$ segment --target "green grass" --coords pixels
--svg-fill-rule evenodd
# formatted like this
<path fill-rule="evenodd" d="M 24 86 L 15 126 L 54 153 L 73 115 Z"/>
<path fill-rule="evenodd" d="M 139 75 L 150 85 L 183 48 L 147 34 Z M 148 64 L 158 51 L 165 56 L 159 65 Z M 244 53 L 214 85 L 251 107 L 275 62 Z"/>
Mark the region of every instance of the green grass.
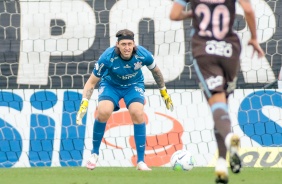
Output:
<path fill-rule="evenodd" d="M 153 168 L 153 171 L 149 172 L 148 171 L 144 172 L 136 171 L 134 167 L 129 168 L 111 167 L 99 167 L 92 171 L 89 171 L 82 167 L 43 167 L 41 168 L 4 168 L 0 169 L 0 184 L 214 184 L 214 168 L 208 167 L 197 167 L 188 172 L 182 171 L 174 171 L 166 167 Z M 230 171 L 229 184 L 276 184 L 282 182 L 281 168 L 244 168 L 240 174 L 232 174 Z"/>

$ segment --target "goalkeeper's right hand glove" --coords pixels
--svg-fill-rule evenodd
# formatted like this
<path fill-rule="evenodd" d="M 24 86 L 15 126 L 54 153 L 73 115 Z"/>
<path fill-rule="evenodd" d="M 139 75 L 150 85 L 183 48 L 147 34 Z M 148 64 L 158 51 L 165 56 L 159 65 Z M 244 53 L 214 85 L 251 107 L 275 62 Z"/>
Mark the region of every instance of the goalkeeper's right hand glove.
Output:
<path fill-rule="evenodd" d="M 83 98 L 81 102 L 79 110 L 76 117 L 76 124 L 78 125 L 82 125 L 82 120 L 84 116 L 87 111 L 88 105 L 88 99 L 84 98 Z"/>

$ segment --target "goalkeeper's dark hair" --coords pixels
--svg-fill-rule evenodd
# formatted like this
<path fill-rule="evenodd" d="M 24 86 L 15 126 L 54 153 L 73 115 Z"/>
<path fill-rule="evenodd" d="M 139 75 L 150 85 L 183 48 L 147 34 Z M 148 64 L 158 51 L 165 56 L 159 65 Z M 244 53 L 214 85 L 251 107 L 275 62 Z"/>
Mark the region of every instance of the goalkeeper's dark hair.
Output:
<path fill-rule="evenodd" d="M 135 41 L 134 40 L 134 33 L 131 31 L 127 29 L 122 29 L 124 30 L 119 30 L 116 34 L 117 40 L 118 38 L 117 42 L 121 41 L 119 40 L 127 39 Z M 116 46 L 115 48 L 115 52 L 118 54 L 120 54 L 121 53 L 119 49 Z M 133 54 L 136 53 L 137 48 L 136 45 L 133 49 Z"/>

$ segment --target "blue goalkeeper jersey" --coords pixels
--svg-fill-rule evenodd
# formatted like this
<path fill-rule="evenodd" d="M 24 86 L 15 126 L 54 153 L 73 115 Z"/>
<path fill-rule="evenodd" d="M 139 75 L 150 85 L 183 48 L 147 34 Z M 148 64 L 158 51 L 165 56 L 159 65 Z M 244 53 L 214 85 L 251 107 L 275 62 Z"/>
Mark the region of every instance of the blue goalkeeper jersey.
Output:
<path fill-rule="evenodd" d="M 134 84 L 140 83 L 144 83 L 144 77 L 141 68 L 146 65 L 149 69 L 153 69 L 156 65 L 154 59 L 152 55 L 148 50 L 141 46 L 136 46 L 137 48 L 136 52 L 132 55 L 131 59 L 127 60 L 123 60 L 120 55 L 115 52 L 115 46 L 109 48 L 105 50 L 98 60 L 94 67 L 93 72 L 96 77 L 102 78 L 101 82 L 107 81 L 108 83 L 113 85 L 119 87 L 125 88 Z"/>

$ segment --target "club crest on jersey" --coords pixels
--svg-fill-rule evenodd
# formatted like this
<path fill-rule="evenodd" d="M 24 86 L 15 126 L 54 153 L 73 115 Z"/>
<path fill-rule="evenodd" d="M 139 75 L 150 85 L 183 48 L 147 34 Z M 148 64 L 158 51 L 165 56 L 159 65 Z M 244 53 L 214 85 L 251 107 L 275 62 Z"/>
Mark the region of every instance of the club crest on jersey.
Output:
<path fill-rule="evenodd" d="M 134 63 L 134 70 L 137 70 L 141 68 L 142 66 L 142 62 L 136 62 L 138 63 Z"/>

